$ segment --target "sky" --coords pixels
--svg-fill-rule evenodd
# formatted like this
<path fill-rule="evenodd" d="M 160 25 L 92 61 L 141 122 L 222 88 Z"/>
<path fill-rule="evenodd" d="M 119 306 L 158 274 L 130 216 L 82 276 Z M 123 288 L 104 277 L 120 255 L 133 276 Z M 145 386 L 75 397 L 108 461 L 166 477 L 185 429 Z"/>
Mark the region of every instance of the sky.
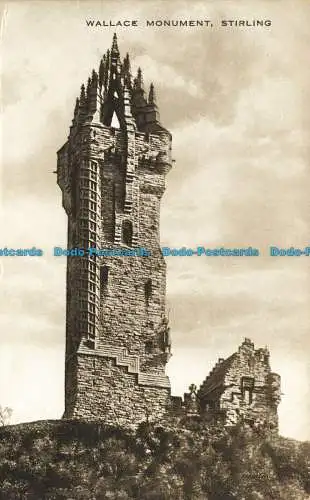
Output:
<path fill-rule="evenodd" d="M 138 20 L 138 27 L 116 28 L 121 56 L 130 53 L 133 69 L 141 65 L 146 85 L 154 81 L 163 125 L 172 132 L 174 167 L 169 174 L 161 212 L 161 246 L 182 247 L 257 247 L 262 255 L 258 257 L 167 257 L 167 297 L 174 354 L 168 365 L 173 394 L 181 395 L 193 381 L 199 386 L 218 359 L 234 353 L 245 337 L 250 337 L 257 347 L 270 347 L 272 369 L 282 376 L 282 401 L 279 407 L 280 434 L 298 439 L 310 439 L 309 355 L 310 339 L 310 257 L 269 257 L 269 246 L 304 248 L 309 245 L 309 194 L 310 68 L 308 61 L 310 5 L 302 1 L 270 0 L 257 3 L 240 0 L 170 2 L 128 1 L 99 2 L 31 1 L 2 3 L 1 32 L 2 57 L 1 66 L 1 247 L 25 248 L 35 246 L 46 251 L 42 257 L 0 258 L 1 303 L 0 308 L 0 405 L 13 408 L 12 423 L 61 417 L 64 405 L 65 280 L 66 260 L 52 256 L 53 246 L 66 247 L 67 225 L 55 174 L 56 152 L 66 140 L 80 86 L 89 76 L 111 44 L 114 27 L 87 27 L 86 20 Z M 146 27 L 146 20 L 211 19 L 214 27 Z M 221 20 L 272 20 L 269 27 L 221 27 Z"/>

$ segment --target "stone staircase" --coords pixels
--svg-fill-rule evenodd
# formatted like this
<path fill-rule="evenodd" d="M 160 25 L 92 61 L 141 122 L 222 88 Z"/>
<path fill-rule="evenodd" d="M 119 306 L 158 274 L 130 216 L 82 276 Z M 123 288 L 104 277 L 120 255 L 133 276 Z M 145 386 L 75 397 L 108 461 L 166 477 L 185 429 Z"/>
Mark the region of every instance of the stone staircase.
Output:
<path fill-rule="evenodd" d="M 128 373 L 135 374 L 139 385 L 154 387 L 170 388 L 170 381 L 168 376 L 143 372 L 140 372 L 139 360 L 139 356 L 135 355 L 129 354 L 126 348 L 124 348 L 106 345 L 98 345 L 95 349 L 91 349 L 81 344 L 78 351 L 78 354 L 82 354 L 107 358 L 111 358 L 115 360 L 116 366 L 122 366 L 127 368 Z"/>

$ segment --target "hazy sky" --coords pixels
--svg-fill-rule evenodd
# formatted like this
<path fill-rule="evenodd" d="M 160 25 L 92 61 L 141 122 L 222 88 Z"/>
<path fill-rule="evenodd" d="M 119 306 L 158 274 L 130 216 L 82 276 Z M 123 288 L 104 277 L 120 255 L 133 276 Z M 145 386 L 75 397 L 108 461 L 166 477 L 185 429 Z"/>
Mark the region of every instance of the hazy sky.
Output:
<path fill-rule="evenodd" d="M 174 394 L 182 394 L 192 382 L 200 385 L 218 358 L 231 355 L 246 336 L 250 337 L 257 347 L 270 346 L 272 369 L 282 376 L 283 400 L 279 408 L 281 434 L 301 439 L 310 439 L 309 355 L 310 339 L 310 257 L 270 258 L 267 251 L 270 245 L 304 247 L 310 245 L 310 204 L 309 135 L 310 69 L 308 58 L 310 43 L 310 5 L 303 1 L 272 0 L 259 2 L 218 0 L 199 2 L 106 1 L 102 2 L 3 2 L 2 27 L 2 119 L 1 247 L 37 247 L 46 250 L 42 258 L 0 258 L 1 305 L 0 314 L 0 404 L 13 407 L 13 422 L 61 417 L 63 409 L 65 314 L 65 258 L 52 258 L 52 246 L 66 246 L 66 217 L 61 205 L 61 193 L 56 184 L 56 152 L 66 140 L 75 102 L 81 83 L 86 81 L 93 67 L 98 68 L 101 55 L 110 47 L 114 28 L 86 27 L 86 19 L 113 20 L 138 20 L 139 27 L 117 29 L 121 55 L 130 52 L 133 68 L 142 67 L 146 84 L 154 81 L 160 107 L 162 122 L 172 133 L 175 164 L 167 179 L 167 190 L 162 203 L 161 244 L 173 246 L 251 246 L 259 248 L 262 255 L 257 258 L 168 257 L 167 285 L 174 354 L 168 368 Z M 215 27 L 145 28 L 146 19 L 211 19 Z M 222 19 L 272 20 L 272 27 L 221 28 Z"/>

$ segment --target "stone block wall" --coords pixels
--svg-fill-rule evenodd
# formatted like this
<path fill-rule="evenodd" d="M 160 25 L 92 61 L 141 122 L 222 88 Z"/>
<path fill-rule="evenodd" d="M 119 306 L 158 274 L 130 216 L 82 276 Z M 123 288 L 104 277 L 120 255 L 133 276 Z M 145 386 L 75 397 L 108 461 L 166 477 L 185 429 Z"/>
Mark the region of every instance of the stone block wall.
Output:
<path fill-rule="evenodd" d="M 129 422 L 133 413 L 137 413 L 135 421 L 145 414 L 145 408 L 158 408 L 155 413 L 165 413 L 170 404 L 170 384 L 164 368 L 170 356 L 170 348 L 167 344 L 166 295 L 166 265 L 161 252 L 159 227 L 160 211 L 160 201 L 165 189 L 165 177 L 171 166 L 171 138 L 169 133 L 152 134 L 119 130 L 98 123 L 84 125 L 78 130 L 72 131 L 68 142 L 58 155 L 59 183 L 63 191 L 64 206 L 68 214 L 68 247 L 125 248 L 144 247 L 151 255 L 143 257 L 68 257 L 67 278 L 66 406 L 65 417 L 93 417 L 113 420 L 112 414 L 118 407 L 121 422 Z M 128 365 L 116 362 L 122 357 L 137 357 L 137 368 L 135 373 L 128 373 Z M 130 223 L 132 230 L 132 240 L 128 243 L 123 241 L 122 228 L 124 223 Z M 109 363 L 115 363 L 112 377 L 103 376 Z M 94 353 L 98 353 L 96 376 L 93 369 Z M 106 279 L 103 284 L 101 270 L 106 267 Z M 124 400 L 112 388 L 127 395 Z M 119 354 L 121 348 L 126 354 Z M 124 404 L 128 410 L 123 411 Z"/>
<path fill-rule="evenodd" d="M 252 425 L 265 425 L 271 429 L 278 430 L 278 419 L 277 408 L 280 401 L 280 379 L 279 375 L 272 373 L 269 360 L 269 352 L 266 348 L 255 350 L 253 342 L 249 339 L 245 339 L 238 351 L 225 360 L 220 359 L 198 391 L 198 402 L 203 413 L 218 411 L 225 413 L 225 425 L 233 425 L 242 420 Z"/>
<path fill-rule="evenodd" d="M 112 423 L 134 425 L 150 416 L 160 419 L 168 411 L 184 411 L 194 415 L 206 412 L 223 415 L 227 425 L 235 424 L 240 418 L 250 421 L 265 420 L 272 426 L 277 427 L 277 406 L 280 399 L 280 377 L 270 371 L 268 350 L 264 349 L 255 350 L 252 342 L 247 338 L 235 354 L 225 360 L 220 359 L 197 393 L 193 384 L 183 404 L 170 396 L 170 382 L 164 371 L 170 356 L 170 336 L 166 314 L 166 266 L 160 248 L 160 201 L 165 190 L 166 176 L 172 166 L 171 151 L 171 135 L 160 123 L 155 91 L 152 83 L 147 99 L 145 94 L 141 69 L 137 73 L 137 77 L 132 79 L 129 56 L 121 61 L 115 34 L 111 49 L 102 58 L 98 73 L 94 69 L 85 88 L 82 84 L 80 96 L 77 100 L 68 140 L 58 152 L 57 181 L 63 193 L 63 205 L 68 216 L 68 248 L 84 248 L 85 256 L 67 258 L 65 418 L 100 418 Z M 87 249 L 92 247 L 117 250 L 143 247 L 150 255 L 136 257 L 87 255 Z M 112 128 L 112 118 L 116 114 L 121 128 Z"/>
<path fill-rule="evenodd" d="M 146 381 L 140 384 L 137 373 L 128 373 L 128 366 L 117 366 L 116 359 L 85 354 L 80 353 L 78 357 L 77 370 L 77 385 L 74 408 L 66 417 L 73 418 L 81 418 L 94 419 L 103 418 L 106 423 L 127 426 L 136 426 L 140 422 L 147 419 L 154 422 L 160 422 L 160 420 L 170 408 L 170 387 L 160 387 L 153 385 L 144 385 Z"/>

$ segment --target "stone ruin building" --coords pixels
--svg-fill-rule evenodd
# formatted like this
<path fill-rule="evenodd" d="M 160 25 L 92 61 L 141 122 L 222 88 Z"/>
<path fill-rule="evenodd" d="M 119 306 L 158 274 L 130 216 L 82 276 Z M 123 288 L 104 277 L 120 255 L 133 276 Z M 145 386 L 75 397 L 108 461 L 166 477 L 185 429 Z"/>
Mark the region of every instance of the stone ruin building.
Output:
<path fill-rule="evenodd" d="M 246 337 L 237 352 L 226 359 L 220 358 L 197 392 L 200 413 L 213 414 L 218 418 L 222 418 L 224 423 L 228 425 L 235 425 L 240 419 L 251 425 L 266 425 L 271 429 L 278 429 L 278 422 L 277 407 L 280 401 L 281 394 L 280 389 L 280 376 L 271 371 L 269 359 L 270 355 L 267 348 L 255 349 L 253 342 Z"/>
<path fill-rule="evenodd" d="M 165 179 L 173 163 L 171 157 L 171 133 L 161 125 L 153 83 L 146 95 L 141 69 L 133 79 L 128 55 L 121 61 L 116 36 L 114 34 L 112 47 L 102 58 L 98 72 L 93 71 L 85 89 L 83 84 L 77 100 L 72 123 L 67 141 L 58 152 L 57 181 L 62 191 L 63 206 L 68 216 L 68 248 L 84 249 L 84 255 L 67 257 L 66 351 L 65 378 L 65 418 L 101 419 L 108 423 L 135 425 L 149 416 L 158 421 L 170 412 L 213 415 L 232 425 L 240 416 L 252 421 L 258 418 L 266 419 L 276 425 L 279 396 L 279 377 L 271 373 L 268 351 L 263 349 L 254 350 L 254 345 L 247 339 L 237 353 L 224 360 L 220 360 L 197 392 L 194 386 L 184 399 L 171 396 L 170 382 L 164 370 L 171 355 L 170 331 L 166 311 L 166 265 L 161 251 L 159 226 L 161 198 L 165 190 Z M 136 256 L 104 256 L 88 248 L 120 250 L 147 249 L 148 255 Z"/>

